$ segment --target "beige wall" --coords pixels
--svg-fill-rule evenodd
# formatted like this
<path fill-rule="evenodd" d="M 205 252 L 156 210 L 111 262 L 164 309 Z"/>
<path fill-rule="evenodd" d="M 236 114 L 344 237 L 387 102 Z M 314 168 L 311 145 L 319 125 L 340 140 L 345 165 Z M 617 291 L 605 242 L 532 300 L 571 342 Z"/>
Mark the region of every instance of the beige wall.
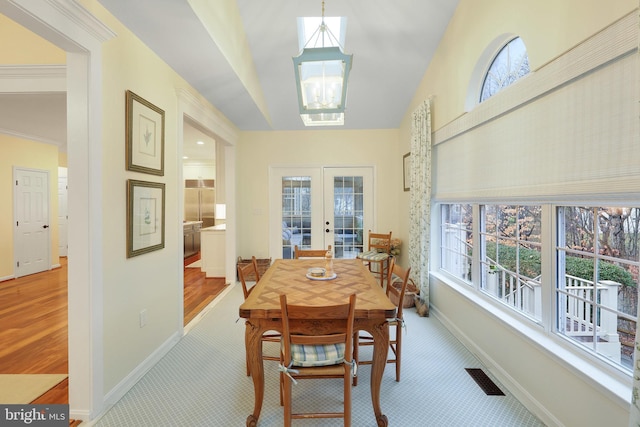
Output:
<path fill-rule="evenodd" d="M 53 145 L 40 143 L 11 136 L 0 134 L 0 197 L 7 202 L 0 205 L 0 279 L 13 277 L 14 272 L 13 231 L 13 198 L 12 175 L 14 166 L 45 170 L 49 171 L 50 182 L 51 248 L 49 266 L 58 265 L 58 225 L 55 219 L 58 207 L 57 188 L 57 168 L 62 157 L 66 160 L 66 156 L 58 152 L 58 148 Z M 0 40 L 11 41 L 0 43 L 0 65 L 65 64 L 65 53 L 50 43 L 21 26 L 5 16 L 0 14 Z"/>
<path fill-rule="evenodd" d="M 484 51 L 493 40 L 504 34 L 512 34 L 521 36 L 527 48 L 531 69 L 535 70 L 552 60 L 637 7 L 638 0 L 620 0 L 604 3 L 599 0 L 543 0 L 532 2 L 515 2 L 511 0 L 494 0 L 490 1 L 460 0 L 459 5 L 426 72 L 409 109 L 411 112 L 425 97 L 434 96 L 432 115 L 434 131 L 465 113 L 464 105 L 473 70 Z M 403 128 L 408 127 L 409 114 L 403 120 Z"/>
<path fill-rule="evenodd" d="M 552 326 L 539 326 L 513 316 L 504 316 L 490 304 L 483 303 L 481 297 L 437 273 L 437 265 L 432 265 L 430 294 L 433 311 L 483 362 L 505 384 L 533 411 L 551 425 L 627 425 L 629 390 L 626 394 L 624 375 L 619 379 L 598 381 L 572 367 L 571 361 L 581 363 L 579 358 L 570 359 L 551 331 Z M 399 132 L 401 142 L 395 156 L 408 151 L 410 134 L 410 113 L 425 98 L 432 97 L 433 132 L 465 115 L 465 100 L 477 61 L 486 54 L 485 50 L 496 38 L 505 34 L 520 35 L 527 47 L 532 70 L 537 70 L 589 37 L 631 12 L 638 6 L 637 0 L 625 0 L 605 3 L 595 0 L 545 0 L 530 2 L 461 0 L 454 16 L 405 116 Z M 532 165 L 541 163 L 548 153 L 523 148 L 532 146 L 532 142 L 522 138 L 511 142 L 510 154 Z M 469 154 L 495 143 L 490 133 L 481 139 L 468 137 L 458 152 Z M 584 141 L 567 138 L 561 144 L 576 147 L 577 152 L 599 152 L 602 146 L 590 147 Z M 492 182 L 501 182 L 504 187 L 512 182 L 502 168 L 495 168 L 490 171 Z M 446 164 L 434 163 L 434 170 L 455 166 L 450 160 Z M 545 164 L 548 178 L 559 175 Z M 495 132 L 506 132 L 499 125 L 503 120 L 494 122 Z M 582 369 L 597 369 L 598 364 L 586 363 Z M 468 182 L 467 189 L 477 187 L 478 181 Z M 403 221 L 398 229 L 407 230 L 409 225 Z M 434 182 L 433 193 L 438 195 L 438 182 Z M 494 188 L 493 196 L 499 195 L 501 188 Z M 406 220 L 407 214 L 403 211 L 399 218 Z M 540 124 L 550 119 L 541 117 Z M 602 144 L 600 138 L 592 144 Z M 478 164 L 475 158 L 470 163 Z"/>
<path fill-rule="evenodd" d="M 0 38 L 3 42 L 0 45 L 0 64 L 18 64 L 23 65 L 46 64 L 64 64 L 66 60 L 65 52 L 37 35 L 21 26 L 5 16 L 0 14 Z"/>
<path fill-rule="evenodd" d="M 103 279 L 104 325 L 104 392 L 110 392 L 181 328 L 182 279 L 182 234 L 178 233 L 179 217 L 179 170 L 177 124 L 177 98 L 176 89 L 188 86 L 179 76 L 128 30 L 95 1 L 86 1 L 86 7 L 118 35 L 103 44 L 103 130 L 101 151 L 103 180 L 103 255 L 104 275 Z M 165 111 L 164 177 L 127 171 L 125 167 L 125 90 L 130 90 Z M 131 258 L 126 258 L 127 202 L 126 186 L 128 178 L 165 184 L 165 249 Z M 142 329 L 138 321 L 141 310 L 146 310 L 148 322 Z"/>
<path fill-rule="evenodd" d="M 177 112 L 176 89 L 187 84 L 94 0 L 81 0 L 83 4 L 118 35 L 103 45 L 103 144 L 97 150 L 102 159 L 103 189 L 103 241 L 104 359 L 104 392 L 112 391 L 173 335 L 182 329 L 178 301 L 182 300 L 181 273 L 182 248 L 179 228 L 171 226 L 178 222 L 179 168 L 177 140 Z M 472 71 L 487 45 L 500 34 L 509 33 L 520 34 L 529 48 L 532 69 L 536 69 L 637 6 L 637 0 L 621 0 L 605 3 L 598 0 L 542 0 L 523 6 L 522 2 L 461 0 L 460 5 L 407 112 L 400 129 L 363 131 L 321 130 L 298 132 L 241 132 L 237 148 L 237 201 L 238 255 L 254 254 L 259 257 L 268 252 L 268 170 L 270 165 L 373 165 L 376 171 L 376 227 L 381 230 L 390 229 L 404 241 L 408 240 L 407 210 L 408 194 L 402 191 L 402 155 L 409 151 L 409 123 L 411 111 L 426 97 L 434 95 L 433 110 L 434 130 L 464 114 L 464 102 Z M 124 93 L 128 88 L 166 111 L 165 175 L 161 177 L 125 171 L 124 151 Z M 138 179 L 165 183 L 167 200 L 165 249 L 130 259 L 126 259 L 126 179 Z M 499 334 L 491 337 L 495 346 L 518 345 L 519 350 L 541 355 L 535 366 L 542 378 L 546 372 L 559 373 L 566 389 L 587 387 L 546 355 L 509 331 L 504 331 L 500 322 L 442 285 L 435 293 L 451 318 L 464 311 L 467 323 L 477 320 L 484 330 Z M 138 317 L 141 309 L 147 309 L 149 322 L 144 328 L 139 328 Z M 65 63 L 57 51 L 47 60 L 39 59 L 36 63 Z M 13 57 L 6 62 L 2 63 L 29 63 L 30 59 Z M 54 173 L 57 177 L 58 153 L 51 153 Z M 600 391 L 590 387 L 588 399 L 596 401 Z M 531 390 L 546 390 L 539 383 L 532 383 Z M 590 408 L 580 407 L 584 419 L 588 417 Z M 0 208 L 0 221 L 5 222 L 8 215 Z M 535 372 L 522 379 L 535 382 Z M 0 173 L 11 167 L 0 162 Z M 5 154 L 5 141 L 0 139 L 0 147 Z M 0 30 L 6 28 L 0 20 Z"/>
<path fill-rule="evenodd" d="M 67 154 L 66 152 L 59 152 L 58 155 L 58 165 L 61 167 L 68 167 L 68 163 Z"/>
<path fill-rule="evenodd" d="M 376 230 L 396 230 L 398 222 L 397 214 L 399 197 L 402 192 L 402 156 L 394 156 L 398 142 L 398 130 L 379 130 L 359 131 L 325 130 L 289 131 L 285 132 L 243 132 L 237 146 L 237 188 L 238 254 L 243 257 L 267 257 L 269 248 L 269 166 L 375 166 L 375 192 L 374 199 Z"/>
<path fill-rule="evenodd" d="M 184 88 L 190 91 L 201 105 L 207 104 L 191 87 L 116 20 L 96 0 L 81 0 L 81 4 L 118 35 L 103 45 L 102 94 L 103 133 L 101 146 L 89 148 L 102 162 L 102 219 L 103 239 L 100 243 L 104 275 L 96 280 L 101 283 L 101 295 L 96 296 L 103 305 L 103 343 L 98 346 L 102 351 L 100 358 L 104 361 L 104 395 L 126 391 L 127 380 L 159 349 L 181 336 L 183 323 L 181 306 L 183 301 L 182 270 L 182 234 L 178 198 L 183 185 L 179 182 L 182 160 L 178 156 L 178 123 L 184 120 L 178 116 L 178 90 Z M 125 92 L 128 88 L 165 111 L 165 171 L 163 177 L 125 171 Z M 129 178 L 166 184 L 165 249 L 126 259 L 126 184 Z M 59 153 L 55 146 L 24 141 L 0 135 L 0 177 L 0 195 L 11 201 L 11 181 L 12 165 L 51 170 L 52 182 L 52 212 L 57 212 L 57 166 L 68 167 L 67 153 Z M 65 52 L 0 15 L 0 37 L 13 43 L 4 43 L 0 49 L 0 64 L 46 64 L 65 63 Z M 0 278 L 12 273 L 12 248 L 4 243 L 11 243 L 12 206 L 4 203 L 0 208 L 0 224 Z M 57 224 L 52 224 L 52 252 L 58 259 Z M 208 114 L 211 110 L 228 129 L 235 129 L 214 107 L 206 106 Z M 139 325 L 139 313 L 147 309 L 148 323 L 143 329 Z M 70 167 L 69 178 L 72 186 L 74 173 Z M 82 270 L 91 266 L 75 265 Z"/>
<path fill-rule="evenodd" d="M 50 266 L 58 264 L 58 235 L 59 229 L 56 218 L 58 210 L 57 180 L 58 174 L 58 149 L 55 145 L 39 143 L 11 136 L 0 134 L 0 192 L 0 197 L 6 202 L 0 204 L 0 251 L 0 279 L 13 277 L 14 271 L 13 228 L 14 218 L 14 211 L 13 200 L 14 196 L 13 173 L 14 167 L 43 170 L 49 173 L 50 194 L 49 198 L 50 230 L 51 247 L 50 252 Z"/>

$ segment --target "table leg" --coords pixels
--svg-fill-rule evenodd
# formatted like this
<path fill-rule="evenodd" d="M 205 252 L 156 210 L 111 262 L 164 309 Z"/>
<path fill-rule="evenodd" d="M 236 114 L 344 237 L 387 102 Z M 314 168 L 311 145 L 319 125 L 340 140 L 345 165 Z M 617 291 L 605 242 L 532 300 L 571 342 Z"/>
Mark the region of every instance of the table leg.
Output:
<path fill-rule="evenodd" d="M 253 413 L 247 417 L 246 424 L 247 427 L 253 427 L 257 426 L 258 419 L 260 415 L 264 394 L 264 372 L 262 356 L 262 335 L 264 331 L 259 325 L 255 324 L 249 319 L 246 323 L 245 338 L 247 357 L 248 357 L 249 369 L 254 385 L 254 396 L 255 396 Z"/>
<path fill-rule="evenodd" d="M 387 322 L 380 324 L 375 324 L 369 331 L 373 337 L 374 344 L 373 349 L 373 356 L 371 376 L 371 395 L 374 412 L 378 427 L 388 427 L 388 418 L 382 413 L 380 403 L 380 388 L 383 374 L 386 366 L 389 344 L 389 328 Z"/>

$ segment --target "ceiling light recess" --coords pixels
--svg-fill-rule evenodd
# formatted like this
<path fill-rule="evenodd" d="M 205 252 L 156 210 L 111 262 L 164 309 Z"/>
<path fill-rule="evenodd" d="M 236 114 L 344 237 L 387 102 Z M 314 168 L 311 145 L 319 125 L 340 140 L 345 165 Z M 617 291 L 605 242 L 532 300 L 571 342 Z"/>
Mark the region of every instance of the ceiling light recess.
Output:
<path fill-rule="evenodd" d="M 344 114 L 346 102 L 348 76 L 351 69 L 353 55 L 344 54 L 342 47 L 337 39 L 329 29 L 324 20 L 324 0 L 322 6 L 322 19 L 321 24 L 308 40 L 300 54 L 293 59 L 297 90 L 300 116 L 305 126 L 321 126 L 344 125 Z M 329 45 L 325 47 L 325 43 Z"/>

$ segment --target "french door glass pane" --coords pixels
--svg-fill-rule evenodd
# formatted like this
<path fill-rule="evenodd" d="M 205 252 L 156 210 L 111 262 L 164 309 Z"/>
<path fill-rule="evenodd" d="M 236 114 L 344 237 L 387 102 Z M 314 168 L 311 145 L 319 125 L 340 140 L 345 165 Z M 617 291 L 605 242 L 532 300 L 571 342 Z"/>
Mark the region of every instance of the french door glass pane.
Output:
<path fill-rule="evenodd" d="M 362 176 L 334 176 L 334 241 L 333 243 L 335 258 L 355 258 L 359 252 L 363 252 L 364 187 Z"/>
<path fill-rule="evenodd" d="M 282 180 L 282 255 L 283 259 L 289 259 L 293 258 L 293 254 L 294 246 L 297 245 L 301 248 L 311 248 L 311 176 L 284 176 Z"/>

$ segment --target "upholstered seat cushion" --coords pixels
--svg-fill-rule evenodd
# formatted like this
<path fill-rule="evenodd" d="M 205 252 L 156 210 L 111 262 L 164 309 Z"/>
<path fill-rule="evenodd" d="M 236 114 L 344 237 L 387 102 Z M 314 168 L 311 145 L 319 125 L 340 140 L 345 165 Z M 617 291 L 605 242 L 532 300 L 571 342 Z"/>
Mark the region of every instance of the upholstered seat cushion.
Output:
<path fill-rule="evenodd" d="M 376 250 L 372 250 L 360 253 L 356 256 L 360 259 L 367 261 L 381 261 L 385 260 L 389 258 L 389 254 L 384 252 L 379 252 Z"/>
<path fill-rule="evenodd" d="M 307 345 L 291 344 L 291 351 L 292 365 L 302 367 L 325 366 L 334 365 L 344 362 L 345 346 L 344 342 L 339 344 L 319 345 Z"/>

